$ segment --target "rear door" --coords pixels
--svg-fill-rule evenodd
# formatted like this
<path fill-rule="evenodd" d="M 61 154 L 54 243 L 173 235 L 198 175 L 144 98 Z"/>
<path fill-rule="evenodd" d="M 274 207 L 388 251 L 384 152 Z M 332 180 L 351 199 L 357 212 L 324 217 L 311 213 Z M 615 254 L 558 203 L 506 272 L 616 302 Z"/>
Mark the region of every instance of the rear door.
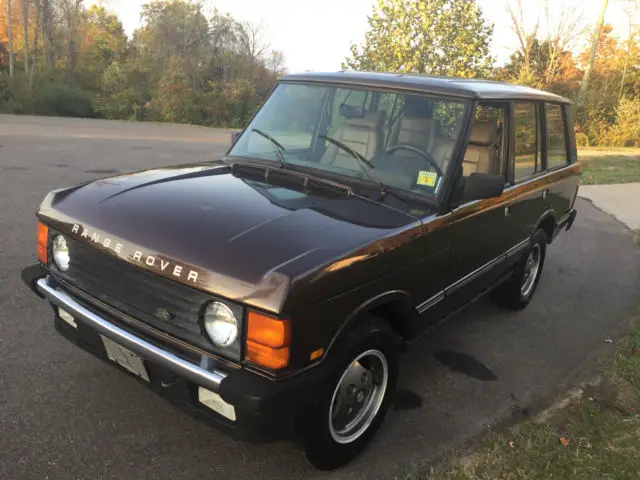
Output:
<path fill-rule="evenodd" d="M 518 253 L 526 247 L 533 232 L 546 209 L 545 205 L 547 182 L 545 175 L 543 152 L 542 103 L 533 101 L 519 101 L 512 104 L 512 117 L 513 133 L 511 137 L 513 155 L 510 160 L 508 177 L 510 186 L 506 190 L 511 196 L 511 201 L 506 210 L 506 233 L 510 257 L 514 262 L 518 257 Z"/>
<path fill-rule="evenodd" d="M 546 103 L 544 108 L 546 148 L 546 166 L 549 173 L 546 202 L 547 208 L 553 210 L 557 221 L 561 220 L 571 209 L 577 192 L 577 178 L 573 172 L 562 172 L 567 166 L 575 161 L 576 154 L 571 140 L 572 134 L 568 128 L 571 123 L 569 119 L 570 115 L 569 106 L 560 104 Z"/>

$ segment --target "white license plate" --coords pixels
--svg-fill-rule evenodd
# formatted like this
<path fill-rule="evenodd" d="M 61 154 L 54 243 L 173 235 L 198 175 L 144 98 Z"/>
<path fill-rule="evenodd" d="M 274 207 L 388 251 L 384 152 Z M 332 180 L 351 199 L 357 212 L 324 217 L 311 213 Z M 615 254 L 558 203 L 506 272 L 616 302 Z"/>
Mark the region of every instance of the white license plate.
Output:
<path fill-rule="evenodd" d="M 141 357 L 107 338 L 101 335 L 102 340 L 107 354 L 108 358 L 144 380 L 149 381 L 148 374 Z"/>
<path fill-rule="evenodd" d="M 77 324 L 73 316 L 61 308 L 58 308 L 58 311 L 60 318 L 74 328 L 77 328 Z"/>

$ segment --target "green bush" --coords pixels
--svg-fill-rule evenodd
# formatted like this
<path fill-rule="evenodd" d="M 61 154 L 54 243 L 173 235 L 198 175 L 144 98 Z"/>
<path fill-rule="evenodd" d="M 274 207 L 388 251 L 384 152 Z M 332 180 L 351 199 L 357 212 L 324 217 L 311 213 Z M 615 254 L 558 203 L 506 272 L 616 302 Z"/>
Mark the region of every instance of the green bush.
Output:
<path fill-rule="evenodd" d="M 590 144 L 588 136 L 583 132 L 576 132 L 575 134 L 576 146 L 579 147 L 586 147 L 590 146 Z"/>
<path fill-rule="evenodd" d="M 604 146 L 625 147 L 636 147 L 640 146 L 640 98 L 630 99 L 622 98 L 615 109 L 616 116 L 615 123 L 607 128 L 602 137 L 600 144 Z"/>
<path fill-rule="evenodd" d="M 47 115 L 67 117 L 94 117 L 96 116 L 93 104 L 93 95 L 89 92 L 77 88 L 55 82 L 39 86 L 35 95 L 34 104 L 34 113 L 43 115 Z"/>
<path fill-rule="evenodd" d="M 0 74 L 0 113 L 19 114 L 28 114 L 32 112 L 33 106 L 33 99 L 29 87 L 29 80 L 27 76 L 23 74 L 18 74 L 12 78 L 5 74 Z"/>

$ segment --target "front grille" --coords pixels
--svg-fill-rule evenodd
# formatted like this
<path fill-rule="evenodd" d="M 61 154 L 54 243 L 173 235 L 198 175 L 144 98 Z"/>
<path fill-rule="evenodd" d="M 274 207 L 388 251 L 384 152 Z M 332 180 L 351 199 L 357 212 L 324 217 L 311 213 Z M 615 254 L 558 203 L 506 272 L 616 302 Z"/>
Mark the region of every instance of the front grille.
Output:
<path fill-rule="evenodd" d="M 61 272 L 53 267 L 53 272 L 67 282 L 108 305 L 167 333 L 203 349 L 211 351 L 211 345 L 203 335 L 198 321 L 203 306 L 212 299 L 210 295 L 164 278 L 129 264 L 122 260 L 96 250 L 67 236 L 67 242 L 72 261 L 67 272 Z M 167 320 L 160 319 L 154 315 L 159 308 L 170 313 L 171 318 Z"/>

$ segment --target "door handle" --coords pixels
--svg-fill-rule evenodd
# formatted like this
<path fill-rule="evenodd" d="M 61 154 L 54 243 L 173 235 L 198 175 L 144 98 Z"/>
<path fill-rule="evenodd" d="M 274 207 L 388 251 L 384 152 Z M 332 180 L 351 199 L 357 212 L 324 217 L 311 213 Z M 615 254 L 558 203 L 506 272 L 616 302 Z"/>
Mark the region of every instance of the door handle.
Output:
<path fill-rule="evenodd" d="M 511 216 L 511 205 L 507 205 L 504 211 L 505 217 L 507 217 Z"/>
<path fill-rule="evenodd" d="M 548 187 L 547 189 L 542 190 L 542 198 L 545 199 L 547 198 L 549 191 Z"/>

